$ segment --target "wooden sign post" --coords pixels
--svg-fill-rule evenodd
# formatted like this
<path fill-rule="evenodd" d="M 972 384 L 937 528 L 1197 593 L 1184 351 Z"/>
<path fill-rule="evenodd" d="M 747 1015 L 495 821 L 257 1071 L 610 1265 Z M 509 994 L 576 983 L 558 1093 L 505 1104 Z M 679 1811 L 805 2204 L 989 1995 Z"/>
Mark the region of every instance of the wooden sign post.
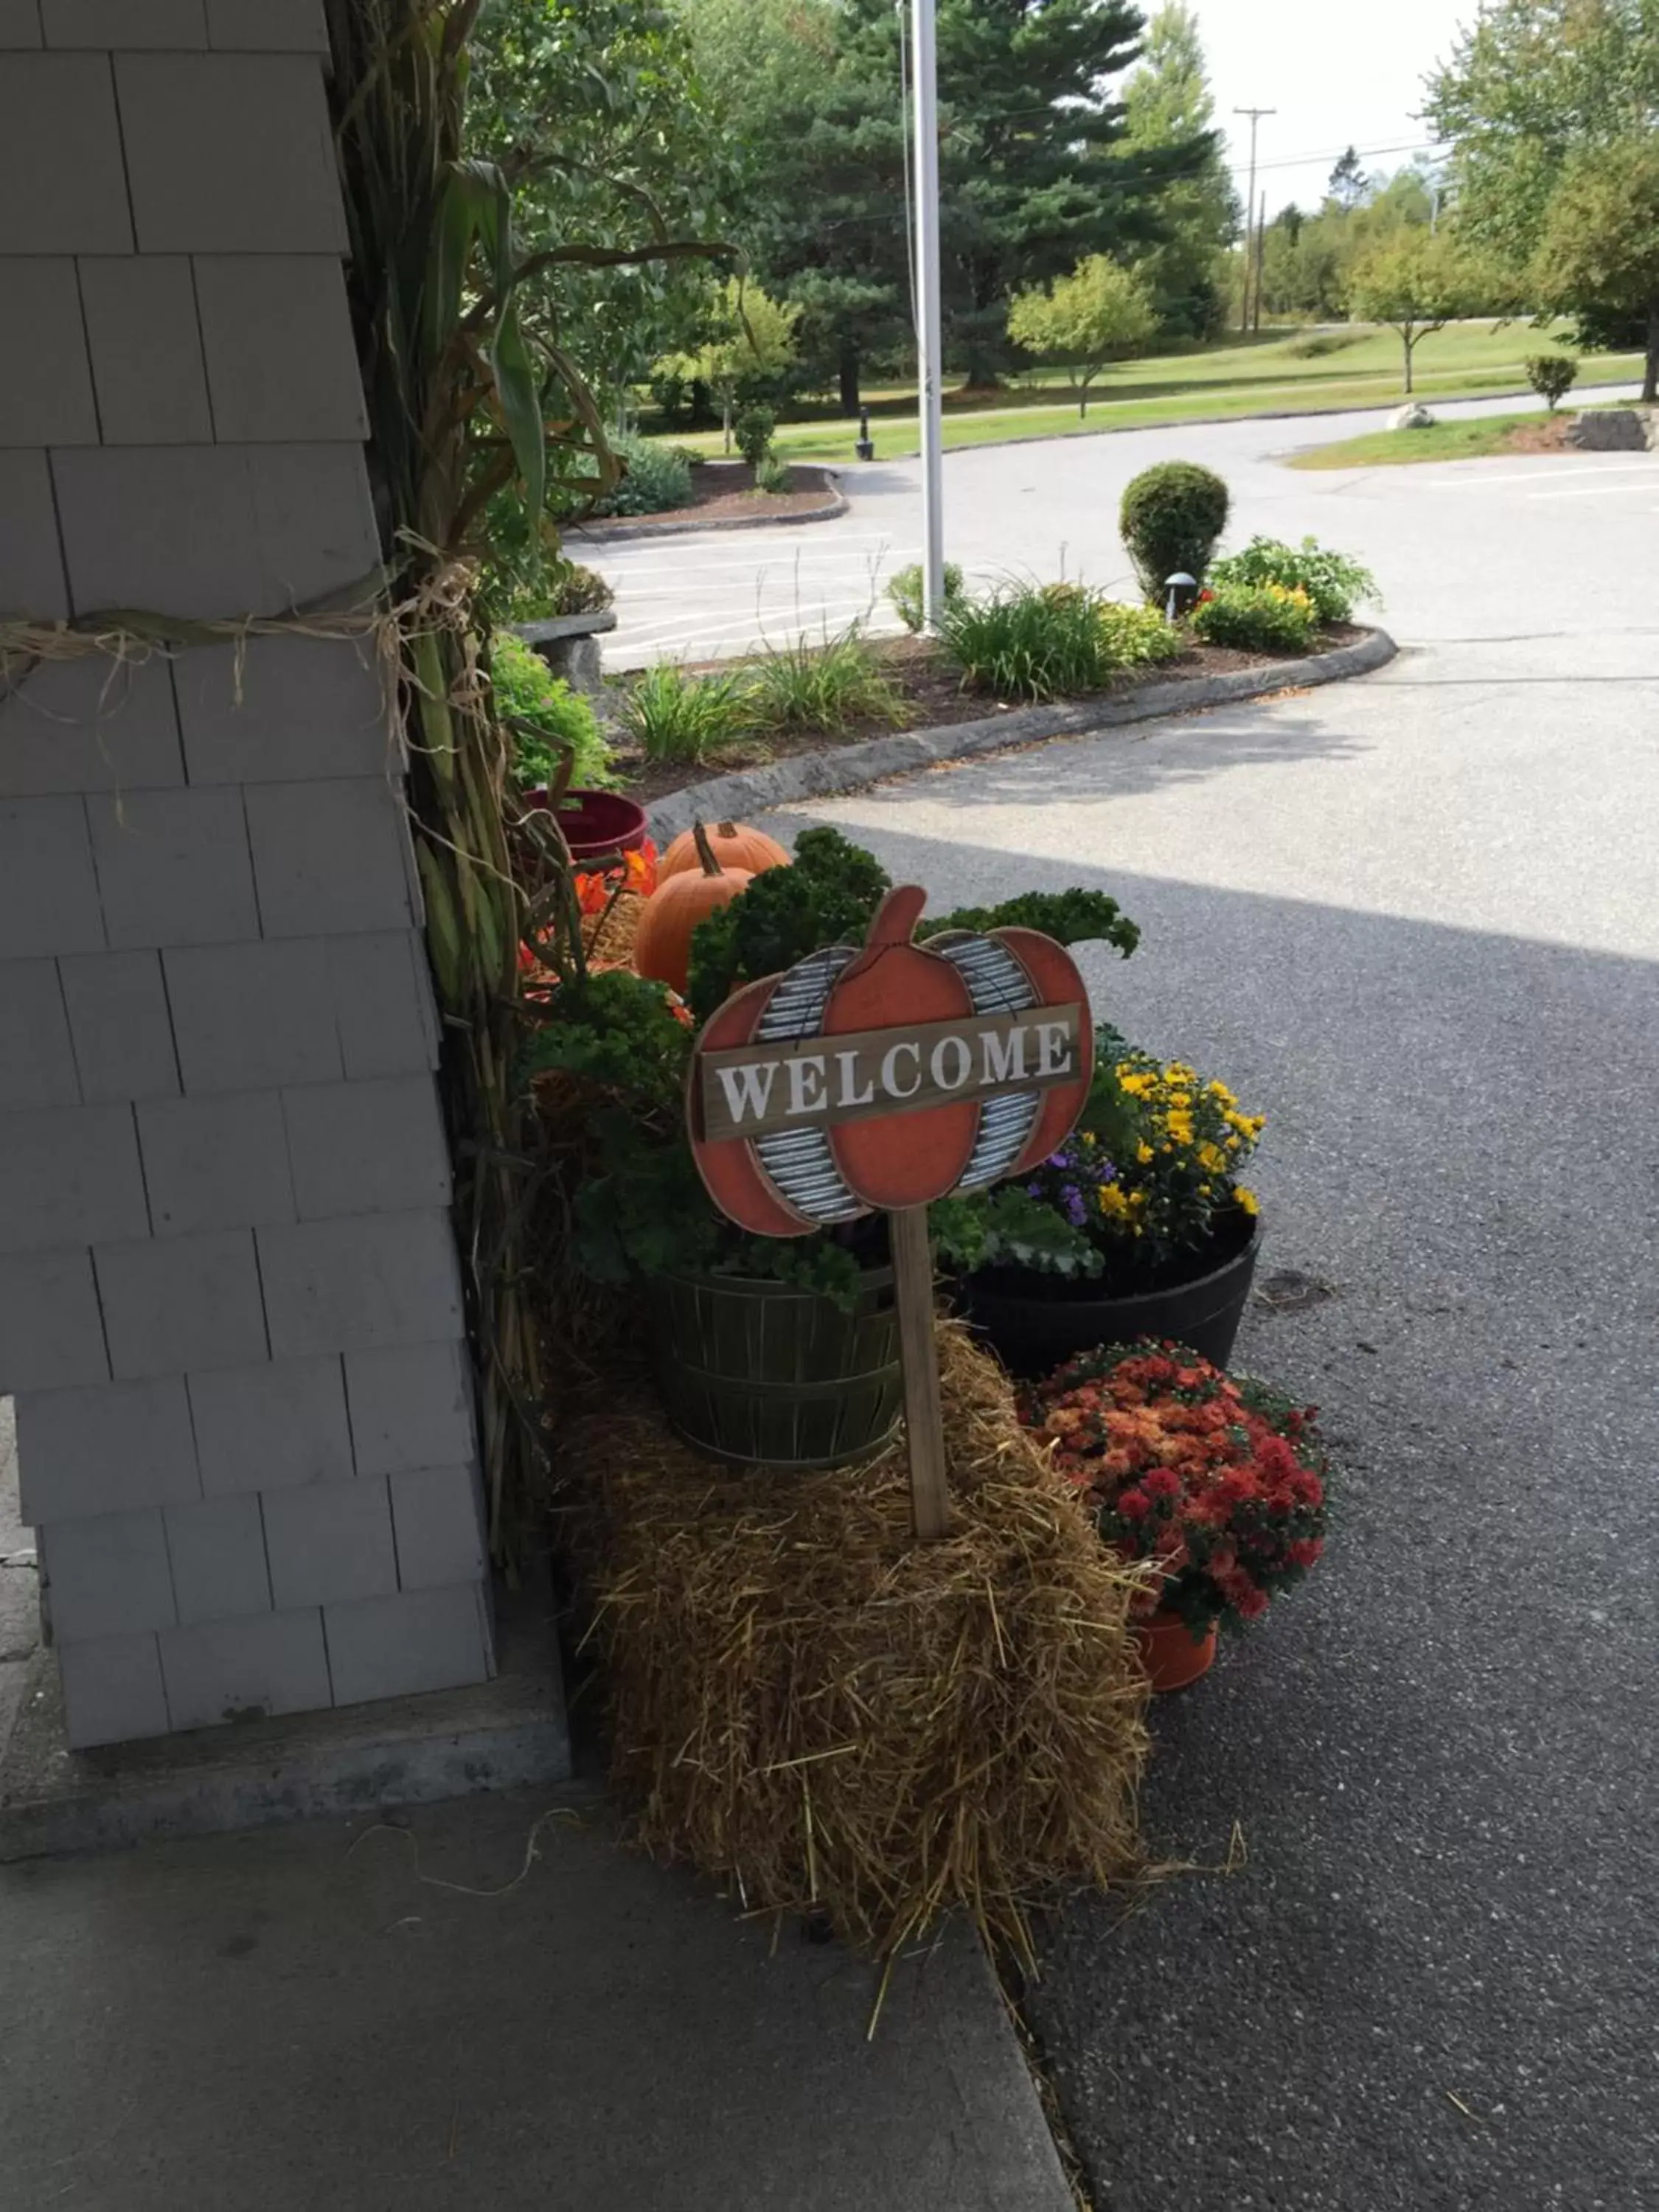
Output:
<path fill-rule="evenodd" d="M 927 894 L 906 885 L 887 894 L 862 948 L 830 946 L 785 973 L 738 990 L 708 1021 L 696 1042 L 688 1085 L 687 1111 L 694 1155 L 714 1202 L 738 1225 L 758 1235 L 800 1236 L 879 1210 L 890 1215 L 916 1534 L 929 1539 L 948 1533 L 949 1509 L 926 1208 L 936 1199 L 1029 1171 L 1064 1142 L 1086 1097 L 1092 1068 L 1092 1033 L 1084 984 L 1067 951 L 1036 931 L 950 932 L 920 947 L 910 941 Z"/>

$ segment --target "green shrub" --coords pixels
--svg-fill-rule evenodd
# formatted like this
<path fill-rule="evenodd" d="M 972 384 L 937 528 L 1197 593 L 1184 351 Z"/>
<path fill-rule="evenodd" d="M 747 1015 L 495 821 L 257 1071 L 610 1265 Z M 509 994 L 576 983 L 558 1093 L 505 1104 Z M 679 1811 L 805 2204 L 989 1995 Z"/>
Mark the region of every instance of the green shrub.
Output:
<path fill-rule="evenodd" d="M 512 592 L 507 617 L 514 623 L 534 622 L 565 615 L 606 610 L 614 604 L 615 593 L 607 581 L 595 571 L 579 563 L 561 559 L 548 564 L 538 575 L 526 580 Z"/>
<path fill-rule="evenodd" d="M 1534 392 L 1545 398 L 1549 411 L 1553 413 L 1576 381 L 1579 366 L 1574 358 L 1562 354 L 1547 353 L 1526 358 L 1524 366 L 1528 383 Z"/>
<path fill-rule="evenodd" d="M 678 665 L 664 662 L 645 670 L 627 689 L 619 708 L 620 722 L 650 762 L 699 763 L 742 738 L 754 725 L 744 680 L 738 673 L 693 676 Z"/>
<path fill-rule="evenodd" d="M 1317 332 L 1291 346 L 1289 349 L 1293 357 L 1300 359 L 1319 359 L 1333 355 L 1361 342 L 1370 333 L 1361 331 Z"/>
<path fill-rule="evenodd" d="M 1097 690 L 1122 669 L 1172 657 L 1182 649 L 1182 641 L 1154 609 L 1120 606 L 1079 583 L 1006 586 L 981 599 L 948 602 L 940 638 L 945 651 L 968 686 L 1001 696 L 1042 700 Z"/>
<path fill-rule="evenodd" d="M 793 867 L 766 870 L 735 900 L 697 925 L 691 941 L 687 1002 L 698 1022 L 705 1020 L 739 985 L 784 970 L 826 945 L 860 943 L 891 881 L 873 855 L 830 827 L 804 830 L 794 842 Z M 993 908 L 963 908 L 923 918 L 917 933 L 921 943 L 947 931 L 968 929 L 980 933 L 1010 926 L 1032 928 L 1065 943 L 1103 940 L 1127 958 L 1139 941 L 1139 930 L 1109 896 L 1075 887 L 1059 893 L 1025 893 Z"/>
<path fill-rule="evenodd" d="M 1216 586 L 1213 597 L 1199 604 L 1190 617 L 1191 631 L 1206 643 L 1250 652 L 1301 653 L 1313 644 L 1320 617 L 1309 593 L 1271 582 L 1260 585 L 1236 582 Z"/>
<path fill-rule="evenodd" d="M 615 592 L 606 580 L 591 568 L 576 562 L 561 561 L 548 579 L 551 615 L 559 616 L 608 610 L 614 605 Z"/>
<path fill-rule="evenodd" d="M 1120 512 L 1120 532 L 1147 600 L 1161 603 L 1169 575 L 1184 571 L 1201 582 L 1228 518 L 1230 498 L 1225 483 L 1211 471 L 1195 464 L 1173 461 L 1155 465 L 1132 480 L 1123 494 Z"/>
<path fill-rule="evenodd" d="M 736 416 L 733 425 L 733 438 L 741 456 L 755 471 L 758 471 L 769 453 L 776 425 L 776 413 L 764 405 L 752 404 L 742 409 Z"/>
<path fill-rule="evenodd" d="M 1185 647 L 1182 634 L 1170 625 L 1158 609 L 1108 601 L 1097 608 L 1104 649 L 1113 667 L 1123 668 L 1155 664 L 1179 656 Z"/>
<path fill-rule="evenodd" d="M 544 786 L 552 779 L 567 751 L 574 755 L 573 781 L 578 787 L 605 788 L 615 784 L 610 750 L 589 700 L 552 673 L 542 658 L 508 630 L 495 632 L 489 653 L 495 714 L 509 728 L 514 745 L 513 774 L 526 789 Z"/>
<path fill-rule="evenodd" d="M 761 727 L 841 729 L 856 721 L 875 719 L 896 725 L 902 717 L 902 702 L 881 668 L 878 655 L 855 623 L 843 632 L 815 643 L 804 639 L 769 651 L 749 668 L 748 701 L 754 720 Z"/>
<path fill-rule="evenodd" d="M 1334 550 L 1321 547 L 1312 536 L 1304 537 L 1298 547 L 1259 535 L 1241 551 L 1212 562 L 1208 580 L 1218 588 L 1224 585 L 1276 585 L 1307 592 L 1321 623 L 1348 622 L 1358 602 L 1381 602 L 1375 578 L 1361 563 Z"/>
<path fill-rule="evenodd" d="M 782 457 L 769 453 L 757 466 L 755 473 L 756 488 L 762 493 L 776 495 L 788 493 L 793 488 L 791 466 Z"/>
<path fill-rule="evenodd" d="M 922 568 L 913 563 L 896 572 L 888 582 L 887 595 L 905 628 L 914 635 L 922 630 L 924 620 Z M 964 587 L 963 572 L 958 564 L 947 562 L 944 567 L 944 590 L 946 605 L 963 597 Z"/>
<path fill-rule="evenodd" d="M 1003 697 L 1045 700 L 1091 689 L 1099 681 L 1102 656 L 1101 635 L 1094 606 L 1086 597 L 1056 597 L 1038 586 L 1000 587 L 983 598 L 946 602 L 940 635 L 945 653 L 961 673 L 964 685 Z"/>
<path fill-rule="evenodd" d="M 623 482 L 599 506 L 598 512 L 603 515 L 631 516 L 662 512 L 687 505 L 691 496 L 691 466 L 681 450 L 629 434 L 611 439 L 611 449 L 624 465 Z"/>

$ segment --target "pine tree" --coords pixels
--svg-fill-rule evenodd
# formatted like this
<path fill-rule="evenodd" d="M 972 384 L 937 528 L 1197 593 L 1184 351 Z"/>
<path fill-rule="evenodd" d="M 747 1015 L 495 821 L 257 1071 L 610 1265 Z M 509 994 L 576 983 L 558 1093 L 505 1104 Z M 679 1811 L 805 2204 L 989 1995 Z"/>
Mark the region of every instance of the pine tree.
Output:
<path fill-rule="evenodd" d="M 1370 180 L 1361 165 L 1355 146 L 1351 143 L 1334 167 L 1328 183 L 1328 197 L 1341 212 L 1351 212 L 1364 202 L 1371 189 Z"/>
<path fill-rule="evenodd" d="M 1148 151 L 1178 155 L 1185 172 L 1165 186 L 1158 208 L 1167 237 L 1137 257 L 1135 264 L 1152 298 L 1162 327 L 1170 334 L 1201 337 L 1214 334 L 1225 319 L 1225 303 L 1219 278 L 1219 255 L 1239 234 L 1242 209 L 1224 165 L 1197 19 L 1184 0 L 1170 0 L 1148 22 L 1141 64 L 1128 79 L 1124 94 L 1126 161 Z"/>
<path fill-rule="evenodd" d="M 1014 293 L 1064 274 L 1091 253 L 1145 251 L 1164 236 L 1159 198 L 1191 153 L 1171 146 L 1151 147 L 1123 161 L 1124 109 L 1109 88 L 1134 60 L 1143 18 L 1130 0 L 939 0 L 938 23 L 944 313 L 950 358 L 975 381 L 995 375 L 1010 356 L 1005 316 Z M 855 405 L 859 374 L 872 357 L 908 356 L 913 343 L 906 212 L 908 125 L 902 46 L 908 19 L 887 0 L 682 0 L 702 74 L 722 90 L 734 134 L 746 142 L 749 171 L 738 234 L 762 283 L 803 305 L 802 357 L 837 374 L 844 404 Z"/>

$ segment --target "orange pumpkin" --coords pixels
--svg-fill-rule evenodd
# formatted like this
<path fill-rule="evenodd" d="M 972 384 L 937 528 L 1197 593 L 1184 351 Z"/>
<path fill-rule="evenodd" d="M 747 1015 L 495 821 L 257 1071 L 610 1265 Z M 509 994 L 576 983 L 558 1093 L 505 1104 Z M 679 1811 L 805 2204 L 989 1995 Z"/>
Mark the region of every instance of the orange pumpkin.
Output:
<path fill-rule="evenodd" d="M 747 825 L 727 821 L 702 826 L 707 841 L 721 866 L 757 874 L 775 866 L 792 865 L 792 855 L 776 840 Z M 684 832 L 672 841 L 658 864 L 658 882 L 679 873 L 696 870 L 701 865 L 696 828 Z"/>
<path fill-rule="evenodd" d="M 668 876 L 645 902 L 635 937 L 633 963 L 636 975 L 664 982 L 680 994 L 686 989 L 691 936 L 699 923 L 732 902 L 752 880 L 751 871 L 720 866 L 702 823 L 697 823 L 692 833 L 700 865 L 697 869 Z"/>

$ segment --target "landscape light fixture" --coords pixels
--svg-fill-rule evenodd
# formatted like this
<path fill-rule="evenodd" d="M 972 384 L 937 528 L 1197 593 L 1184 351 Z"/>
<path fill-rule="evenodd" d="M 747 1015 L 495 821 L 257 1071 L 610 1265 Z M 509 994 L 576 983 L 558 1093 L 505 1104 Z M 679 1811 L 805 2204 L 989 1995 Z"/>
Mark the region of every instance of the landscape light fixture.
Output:
<path fill-rule="evenodd" d="M 870 428 L 869 410 L 867 405 L 861 405 L 860 410 L 860 434 L 855 446 L 856 457 L 861 461 L 867 462 L 875 459 L 875 450 Z"/>
<path fill-rule="evenodd" d="M 1200 587 L 1195 578 L 1186 572 L 1176 572 L 1166 579 L 1166 619 L 1172 623 L 1194 605 Z"/>

